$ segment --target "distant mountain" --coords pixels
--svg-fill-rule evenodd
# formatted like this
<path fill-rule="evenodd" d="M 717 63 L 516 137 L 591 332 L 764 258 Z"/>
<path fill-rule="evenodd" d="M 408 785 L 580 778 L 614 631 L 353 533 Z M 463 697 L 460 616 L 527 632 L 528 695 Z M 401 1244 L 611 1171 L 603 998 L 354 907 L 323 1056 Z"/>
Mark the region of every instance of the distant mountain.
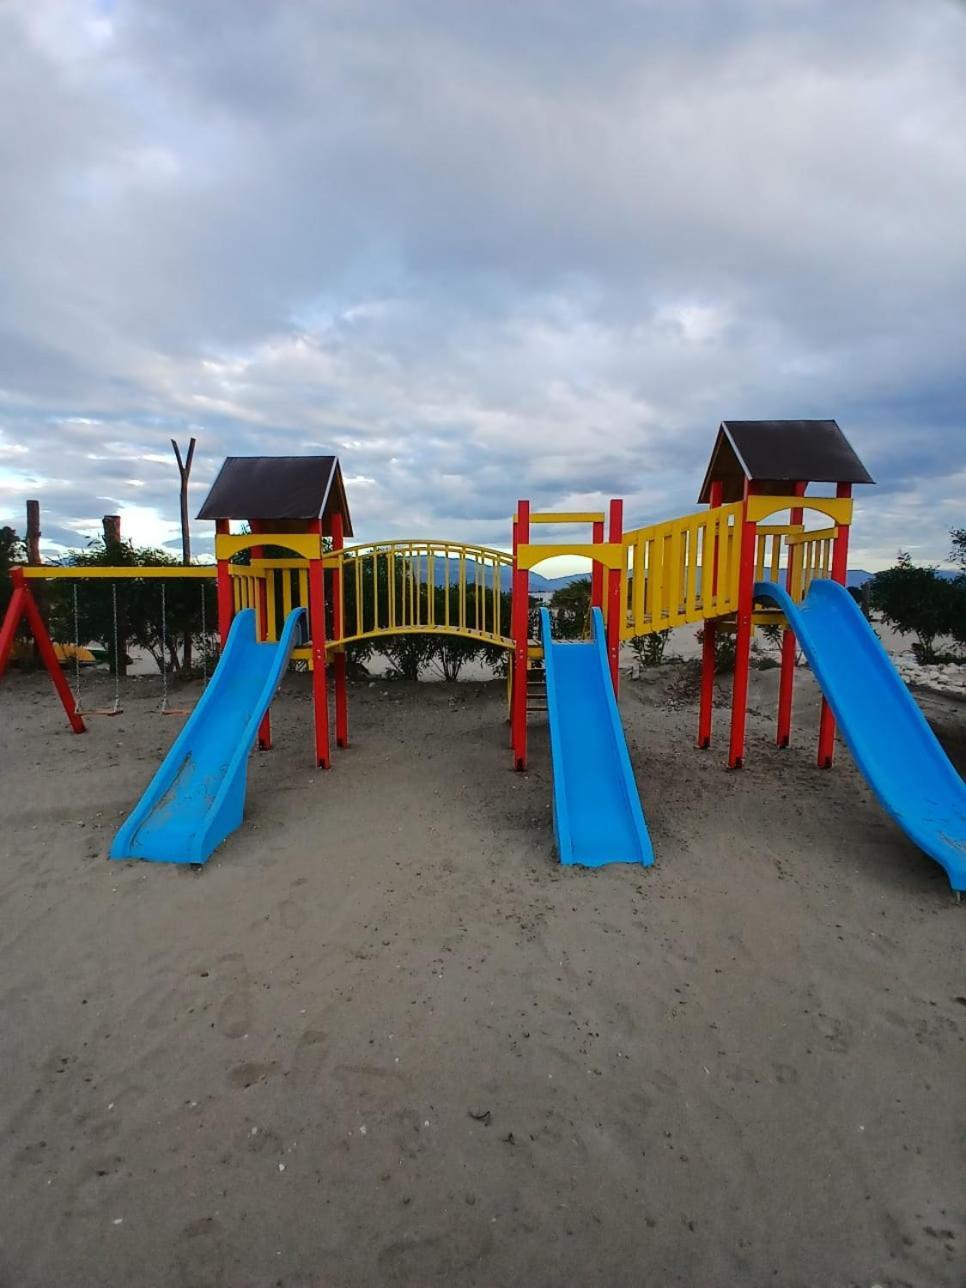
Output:
<path fill-rule="evenodd" d="M 529 586 L 531 593 L 539 594 L 550 593 L 576 582 L 589 580 L 589 573 L 576 573 L 553 578 L 548 578 L 531 571 Z M 847 586 L 859 589 L 875 575 L 864 569 L 849 569 L 847 575 Z M 508 593 L 512 586 L 512 575 L 508 567 L 501 570 L 501 588 Z M 435 581 L 438 586 L 446 583 L 445 566 L 437 559 L 435 569 Z M 459 578 L 458 568 L 455 561 L 450 561 L 450 584 L 455 584 Z M 951 581 L 959 575 L 956 571 L 939 569 L 936 575 Z M 488 568 L 483 570 L 482 582 L 491 586 L 491 572 Z M 467 579 L 473 580 L 473 560 L 467 560 Z M 780 570 L 780 580 L 784 580 L 786 570 L 783 566 Z M 422 571 L 425 576 L 425 560 Z"/>

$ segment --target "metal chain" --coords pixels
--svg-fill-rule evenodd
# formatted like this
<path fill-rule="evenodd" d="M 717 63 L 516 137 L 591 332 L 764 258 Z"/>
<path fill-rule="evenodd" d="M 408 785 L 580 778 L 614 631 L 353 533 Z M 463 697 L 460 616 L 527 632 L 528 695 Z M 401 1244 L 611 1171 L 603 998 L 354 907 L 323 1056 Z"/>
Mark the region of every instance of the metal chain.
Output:
<path fill-rule="evenodd" d="M 161 712 L 166 713 L 168 705 L 167 669 L 166 646 L 167 637 L 166 620 L 166 592 L 164 580 L 161 584 L 161 667 L 162 695 Z"/>
<path fill-rule="evenodd" d="M 114 642 L 114 697 L 113 710 L 116 715 L 121 710 L 120 703 L 120 664 L 119 641 L 117 589 L 117 583 L 112 581 L 113 638 Z"/>
<path fill-rule="evenodd" d="M 201 584 L 201 632 L 202 654 L 203 691 L 207 686 L 208 679 L 207 672 L 207 649 L 208 643 L 206 623 L 206 587 L 203 580 Z"/>
<path fill-rule="evenodd" d="M 79 615 L 78 584 L 73 582 L 73 612 L 74 634 L 74 714 L 80 714 L 81 710 L 80 670 L 79 655 Z"/>

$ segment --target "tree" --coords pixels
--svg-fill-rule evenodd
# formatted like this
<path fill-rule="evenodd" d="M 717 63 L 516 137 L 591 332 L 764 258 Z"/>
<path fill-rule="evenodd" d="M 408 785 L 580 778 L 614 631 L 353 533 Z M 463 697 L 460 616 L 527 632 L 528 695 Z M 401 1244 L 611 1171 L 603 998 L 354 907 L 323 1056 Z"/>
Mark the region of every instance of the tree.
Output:
<path fill-rule="evenodd" d="M 938 636 L 954 632 L 957 627 L 957 595 L 963 593 L 958 586 L 938 576 L 935 568 L 914 566 L 908 553 L 900 551 L 896 566 L 875 575 L 870 594 L 871 604 L 892 624 L 900 635 L 913 634 L 917 637 L 912 649 L 920 662 L 931 662 L 936 657 L 934 643 Z"/>
<path fill-rule="evenodd" d="M 447 682 L 456 682 L 464 666 L 478 657 L 482 650 L 482 643 L 471 638 L 443 635 L 436 639 L 432 659 Z M 449 621 L 459 622 L 460 600 L 460 588 L 456 583 L 448 586 L 438 585 L 434 588 L 434 617 L 437 624 L 445 621 L 447 617 L 447 601 Z"/>
<path fill-rule="evenodd" d="M 583 638 L 588 634 L 590 621 L 590 608 L 591 584 L 588 578 L 574 580 L 566 586 L 554 591 L 550 601 L 550 607 L 554 614 L 554 634 L 561 639 Z"/>
<path fill-rule="evenodd" d="M 640 668 L 648 668 L 661 665 L 664 659 L 664 655 L 671 632 L 670 627 L 643 635 L 632 636 L 628 642 Z"/>
<path fill-rule="evenodd" d="M 183 651 L 179 652 L 179 639 L 195 637 L 201 641 L 202 627 L 201 598 L 204 594 L 206 627 L 212 627 L 217 618 L 214 585 L 182 578 L 161 582 L 156 579 L 126 579 L 115 581 L 101 578 L 75 582 L 59 579 L 50 583 L 50 620 L 56 638 L 72 641 L 76 633 L 82 643 L 92 638 L 104 642 L 111 670 L 125 672 L 127 648 L 134 643 L 150 653 L 158 666 L 179 674 L 187 674 Z M 108 542 L 98 539 L 85 550 L 70 552 L 63 564 L 80 569 L 102 566 L 145 567 L 180 567 L 180 560 L 165 551 L 148 547 L 135 547 L 129 542 Z M 115 607 L 117 624 L 118 646 L 115 656 Z M 164 613 L 162 622 L 162 585 Z"/>
<path fill-rule="evenodd" d="M 179 496 L 182 543 L 182 562 L 186 567 L 191 564 L 190 524 L 188 504 L 189 482 L 196 442 L 195 438 L 191 436 L 186 456 L 183 460 L 178 442 L 172 438 L 171 442 L 175 454 L 180 480 Z M 190 670 L 191 662 L 191 637 L 190 633 L 184 637 L 183 654 L 185 670 Z"/>
<path fill-rule="evenodd" d="M 951 548 L 948 558 L 959 567 L 961 576 L 966 576 L 966 528 L 955 528 L 950 530 Z"/>
<path fill-rule="evenodd" d="M 416 633 L 391 636 L 378 644 L 379 649 L 390 663 L 389 676 L 415 681 L 420 678 L 420 673 L 429 663 L 438 648 L 438 640 L 430 634 Z"/>
<path fill-rule="evenodd" d="M 12 596 L 11 569 L 24 561 L 26 552 L 23 542 L 14 529 L 3 525 L 0 529 L 0 621 L 5 613 Z"/>

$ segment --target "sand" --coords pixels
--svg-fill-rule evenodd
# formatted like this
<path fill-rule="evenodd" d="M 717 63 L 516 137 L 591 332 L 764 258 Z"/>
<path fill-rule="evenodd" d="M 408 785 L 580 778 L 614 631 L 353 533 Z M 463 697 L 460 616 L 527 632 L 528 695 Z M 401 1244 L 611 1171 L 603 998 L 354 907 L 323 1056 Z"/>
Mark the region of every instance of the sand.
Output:
<path fill-rule="evenodd" d="M 815 696 L 805 675 L 794 747 L 779 753 L 771 744 L 775 673 L 755 674 L 746 770 L 725 771 L 723 710 L 710 753 L 693 750 L 695 711 L 678 665 L 623 687 L 621 708 L 658 859 L 654 868 L 562 869 L 553 861 L 546 729 L 532 729 L 530 773 L 509 770 L 501 684 L 353 686 L 353 744 L 328 775 L 311 769 L 307 676 L 290 676 L 275 709 L 276 750 L 252 757 L 247 821 L 202 871 L 105 860 L 107 845 L 182 722 L 152 714 L 158 681 L 128 681 L 123 715 L 72 737 L 44 677 L 13 675 L 0 692 L 0 1019 L 3 1036 L 0 1283 L 6 1288 L 156 1285 L 247 1288 L 384 1285 L 962 1285 L 965 1281 L 966 905 L 953 902 L 942 870 L 913 847 L 878 809 L 843 749 L 831 773 L 813 768 Z M 925 709 L 961 769 L 966 759 L 964 707 L 928 698 Z"/>

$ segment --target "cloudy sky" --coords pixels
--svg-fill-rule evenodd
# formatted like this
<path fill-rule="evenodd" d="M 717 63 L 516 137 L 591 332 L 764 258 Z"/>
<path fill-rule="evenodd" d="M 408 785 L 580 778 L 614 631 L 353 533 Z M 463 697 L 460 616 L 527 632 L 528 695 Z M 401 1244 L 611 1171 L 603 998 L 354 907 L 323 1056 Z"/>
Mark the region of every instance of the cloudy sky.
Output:
<path fill-rule="evenodd" d="M 407 0 L 4 0 L 0 17 L 0 518 L 21 527 L 25 498 L 41 498 L 46 537 L 77 545 L 107 511 L 121 511 L 127 536 L 157 543 L 177 539 L 177 477 L 168 439 L 198 436 L 193 512 L 225 454 L 338 452 L 359 536 L 449 536 L 505 545 L 514 499 L 529 494 L 541 508 L 592 506 L 617 493 L 633 526 L 692 509 L 715 430 L 721 418 L 835 416 L 879 483 L 861 494 L 851 563 L 873 569 L 889 563 L 900 545 L 922 560 L 944 560 L 949 526 L 966 521 L 966 4 L 945 0 Z"/>

